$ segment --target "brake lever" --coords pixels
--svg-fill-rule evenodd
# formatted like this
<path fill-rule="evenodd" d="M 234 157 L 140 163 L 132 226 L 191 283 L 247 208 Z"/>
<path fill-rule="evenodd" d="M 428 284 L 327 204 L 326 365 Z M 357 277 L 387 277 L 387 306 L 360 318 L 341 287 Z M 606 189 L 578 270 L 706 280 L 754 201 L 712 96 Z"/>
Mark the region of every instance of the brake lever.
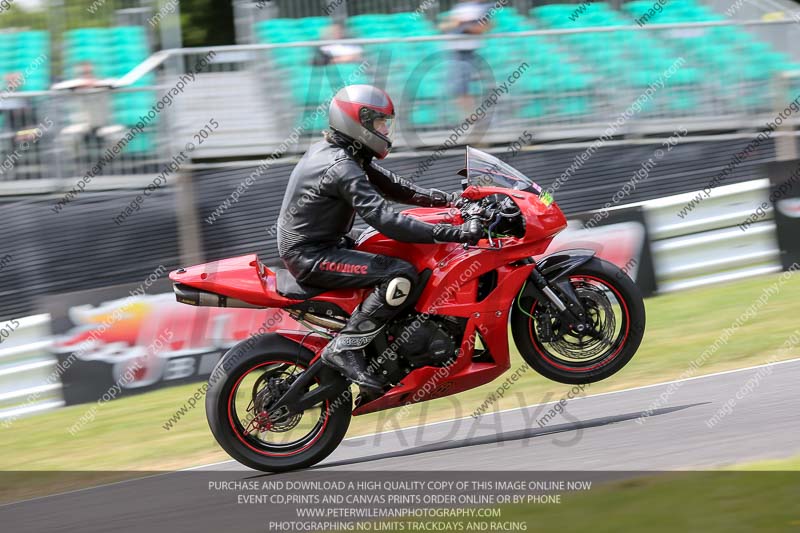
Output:
<path fill-rule="evenodd" d="M 502 242 L 498 240 L 499 241 L 494 241 L 498 244 L 496 246 L 492 245 L 487 247 L 475 246 L 471 246 L 466 243 L 462 245 L 465 250 L 473 249 L 474 250 L 479 250 L 498 251 L 503 249 Z"/>

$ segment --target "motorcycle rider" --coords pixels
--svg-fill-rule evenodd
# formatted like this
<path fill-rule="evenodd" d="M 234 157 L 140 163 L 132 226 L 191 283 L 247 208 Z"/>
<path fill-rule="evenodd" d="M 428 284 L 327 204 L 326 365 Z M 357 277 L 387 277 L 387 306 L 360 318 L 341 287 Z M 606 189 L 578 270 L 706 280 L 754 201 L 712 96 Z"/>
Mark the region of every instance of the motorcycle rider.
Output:
<path fill-rule="evenodd" d="M 374 163 L 373 159 L 384 159 L 391 149 L 395 112 L 393 101 L 383 90 L 367 85 L 350 85 L 337 92 L 329 106 L 329 130 L 323 140 L 312 145 L 292 171 L 284 197 L 278 222 L 278 252 L 287 268 L 301 284 L 324 288 L 344 288 L 375 287 L 349 319 L 346 325 L 326 347 L 321 356 L 322 361 L 362 387 L 380 390 L 384 384 L 367 371 L 364 349 L 403 306 L 418 284 L 418 272 L 413 265 L 402 259 L 350 249 L 353 241 L 349 234 L 356 214 L 382 234 L 399 241 L 421 243 L 457 242 L 476 244 L 482 235 L 480 223 L 475 220 L 456 226 L 445 224 L 430 224 L 394 211 L 386 200 L 427 207 L 451 206 L 457 197 L 439 190 L 421 188 Z"/>

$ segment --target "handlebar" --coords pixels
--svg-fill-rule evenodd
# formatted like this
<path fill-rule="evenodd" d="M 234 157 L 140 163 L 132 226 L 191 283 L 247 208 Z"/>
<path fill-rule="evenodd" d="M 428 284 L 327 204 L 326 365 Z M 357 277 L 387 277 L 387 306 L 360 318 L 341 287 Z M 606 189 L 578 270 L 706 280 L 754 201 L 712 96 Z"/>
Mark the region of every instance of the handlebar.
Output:
<path fill-rule="evenodd" d="M 491 249 L 502 249 L 502 242 L 495 238 L 500 237 L 513 236 L 524 236 L 524 221 L 519 208 L 511 199 L 504 195 L 494 195 L 473 201 L 462 197 L 455 203 L 461 212 L 463 220 L 468 223 L 474 221 L 479 222 L 486 233 Z"/>

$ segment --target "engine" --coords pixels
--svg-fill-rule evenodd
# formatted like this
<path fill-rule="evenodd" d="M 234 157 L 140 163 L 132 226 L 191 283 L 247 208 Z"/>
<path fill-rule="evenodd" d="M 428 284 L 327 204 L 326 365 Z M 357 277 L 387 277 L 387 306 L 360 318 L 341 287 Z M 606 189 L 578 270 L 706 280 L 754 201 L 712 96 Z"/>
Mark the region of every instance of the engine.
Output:
<path fill-rule="evenodd" d="M 404 318 L 390 325 L 388 332 L 388 341 L 394 352 L 413 367 L 431 366 L 444 367 L 452 363 L 455 359 L 460 341 L 463 335 L 463 326 L 457 318 L 445 317 L 429 317 L 425 319 L 420 315 L 415 314 Z"/>

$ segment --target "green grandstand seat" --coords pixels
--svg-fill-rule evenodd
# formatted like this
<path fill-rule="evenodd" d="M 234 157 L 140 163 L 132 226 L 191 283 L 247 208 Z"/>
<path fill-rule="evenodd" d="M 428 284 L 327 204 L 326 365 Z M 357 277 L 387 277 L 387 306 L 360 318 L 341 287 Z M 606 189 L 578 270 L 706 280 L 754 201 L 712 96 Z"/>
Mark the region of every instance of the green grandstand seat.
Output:
<path fill-rule="evenodd" d="M 155 151 L 156 147 L 153 133 L 146 131 L 137 134 L 132 140 L 128 142 L 122 152 L 130 155 L 150 153 Z"/>
<path fill-rule="evenodd" d="M 637 14 L 645 12 L 652 8 L 653 4 L 650 0 L 635 0 L 621 5 L 621 9 L 629 13 L 637 13 Z"/>
<path fill-rule="evenodd" d="M 579 6 L 575 4 L 548 4 L 534 8 L 532 8 L 529 12 L 531 16 L 539 18 L 551 20 L 568 16 Z"/>
<path fill-rule="evenodd" d="M 699 94 L 697 88 L 701 79 L 700 73 L 697 69 L 689 67 L 683 67 L 675 72 L 668 82 L 670 89 L 666 103 L 666 107 L 669 111 L 685 113 L 689 112 L 697 106 L 697 95 Z"/>
<path fill-rule="evenodd" d="M 310 106 L 314 106 L 324 101 L 331 91 L 330 80 L 323 68 L 315 67 L 310 70 L 307 86 L 303 87 L 304 103 Z"/>
<path fill-rule="evenodd" d="M 410 114 L 410 122 L 416 127 L 431 127 L 436 125 L 441 122 L 438 106 L 431 104 L 417 104 L 412 107 Z"/>
<path fill-rule="evenodd" d="M 307 93 L 307 89 L 311 82 L 311 70 L 310 66 L 304 65 L 298 65 L 286 70 L 290 81 L 288 85 L 289 91 L 292 98 L 296 105 L 304 105 L 305 103 Z"/>
<path fill-rule="evenodd" d="M 297 118 L 297 126 L 304 126 L 304 134 L 311 134 L 322 131 L 328 127 L 327 115 L 324 113 L 315 114 L 314 107 L 310 107 L 304 110 Z"/>
<path fill-rule="evenodd" d="M 89 43 L 105 41 L 106 37 L 106 28 L 82 28 L 69 31 L 66 34 L 67 42 L 71 47 L 82 43 Z"/>
<path fill-rule="evenodd" d="M 293 42 L 304 39 L 298 39 L 298 35 L 296 31 L 292 29 L 274 29 L 266 32 L 263 39 L 265 42 L 278 43 L 284 43 Z"/>
<path fill-rule="evenodd" d="M 547 98 L 542 97 L 532 99 L 520 108 L 520 114 L 521 118 L 541 118 L 547 115 Z"/>
<path fill-rule="evenodd" d="M 0 34 L 0 76 L 4 77 L 12 73 L 24 74 L 23 83 L 16 89 L 20 92 L 46 90 L 49 84 L 50 71 L 49 48 L 49 33 L 42 31 L 17 31 Z"/>
<path fill-rule="evenodd" d="M 290 29 L 295 27 L 296 23 L 299 19 L 277 18 L 273 18 L 256 23 L 256 28 L 275 29 L 288 28 Z"/>
<path fill-rule="evenodd" d="M 552 71 L 543 70 L 543 75 L 534 75 L 526 76 L 518 82 L 521 92 L 526 93 L 536 93 L 540 94 L 544 93 L 547 87 L 545 79 L 546 80 L 552 79 Z"/>
<path fill-rule="evenodd" d="M 306 25 L 317 28 L 330 26 L 331 22 L 330 18 L 325 16 L 319 16 L 315 17 L 307 17 L 302 19 L 302 25 Z"/>
<path fill-rule="evenodd" d="M 446 93 L 446 86 L 444 77 L 437 74 L 433 74 L 425 76 L 418 80 L 416 84 L 412 83 L 410 86 L 416 88 L 416 97 L 424 99 L 434 99 Z"/>
<path fill-rule="evenodd" d="M 526 99 L 512 103 L 518 116 L 536 118 L 554 114 L 561 116 L 586 115 L 608 104 L 599 98 L 622 98 L 599 89 L 609 79 L 616 88 L 621 82 L 633 96 L 655 81 L 681 56 L 687 61 L 644 112 L 674 112 L 688 115 L 699 103 L 697 97 L 712 89 L 717 99 L 733 98 L 741 84 L 753 85 L 793 66 L 790 59 L 739 27 L 721 27 L 692 32 L 644 32 L 638 30 L 635 20 L 654 8 L 651 0 L 633 0 L 616 9 L 606 2 L 594 2 L 580 9 L 578 4 L 551 4 L 535 7 L 524 16 L 509 5 L 493 14 L 491 32 L 513 33 L 531 28 L 583 28 L 617 26 L 620 31 L 517 38 L 485 39 L 478 53 L 495 73 L 513 70 L 524 59 L 531 68 L 514 89 Z M 388 89 L 394 94 L 403 94 L 405 89 L 416 92 L 413 123 L 419 127 L 430 127 L 452 118 L 444 116 L 435 104 L 449 89 L 450 66 L 439 58 L 448 55 L 447 46 L 439 43 L 366 45 L 363 53 L 374 64 L 386 64 L 376 59 L 384 52 L 391 52 L 391 69 L 388 73 Z M 345 21 L 352 35 L 358 37 L 400 37 L 432 34 L 438 31 L 431 22 L 410 12 L 388 14 L 374 13 L 352 16 Z M 345 80 L 349 69 L 325 70 L 323 75 L 296 65 L 309 62 L 313 48 L 301 52 L 275 51 L 273 55 L 277 66 L 286 70 L 291 92 L 296 101 L 307 104 L 309 81 L 322 82 L 321 90 L 331 88 L 331 79 Z M 260 42 L 290 42 L 318 38 L 330 22 L 325 16 L 305 19 L 274 19 L 256 24 L 256 35 Z M 649 16 L 648 23 L 689 22 L 725 19 L 697 0 L 670 0 L 661 11 Z M 476 97 L 485 88 L 474 82 L 470 90 Z M 437 16 L 441 21 L 449 15 L 445 12 Z M 748 94 L 748 98 L 757 103 L 757 96 Z M 310 97 L 312 101 L 322 98 L 321 94 Z M 728 93 L 723 88 L 726 84 L 732 87 Z"/>
<path fill-rule="evenodd" d="M 84 62 L 92 64 L 95 76 L 102 77 L 118 78 L 125 75 L 148 57 L 149 51 L 145 28 L 138 26 L 119 26 L 107 28 L 83 28 L 67 31 L 64 35 L 64 69 L 66 77 L 72 77 L 78 75 L 78 65 Z M 121 92 L 113 94 L 111 100 L 111 112 L 114 123 L 130 127 L 138 122 L 140 116 L 146 113 L 156 100 L 156 93 L 152 90 L 138 92 Z M 146 132 L 136 136 L 126 147 L 124 152 L 128 154 L 138 154 L 155 151 L 155 145 L 152 135 Z M 156 80 L 152 73 L 135 82 L 134 86 L 152 86 Z"/>
<path fill-rule="evenodd" d="M 16 45 L 21 49 L 20 52 L 25 51 L 38 51 L 49 47 L 49 34 L 44 31 L 22 31 L 17 34 L 16 39 Z"/>

